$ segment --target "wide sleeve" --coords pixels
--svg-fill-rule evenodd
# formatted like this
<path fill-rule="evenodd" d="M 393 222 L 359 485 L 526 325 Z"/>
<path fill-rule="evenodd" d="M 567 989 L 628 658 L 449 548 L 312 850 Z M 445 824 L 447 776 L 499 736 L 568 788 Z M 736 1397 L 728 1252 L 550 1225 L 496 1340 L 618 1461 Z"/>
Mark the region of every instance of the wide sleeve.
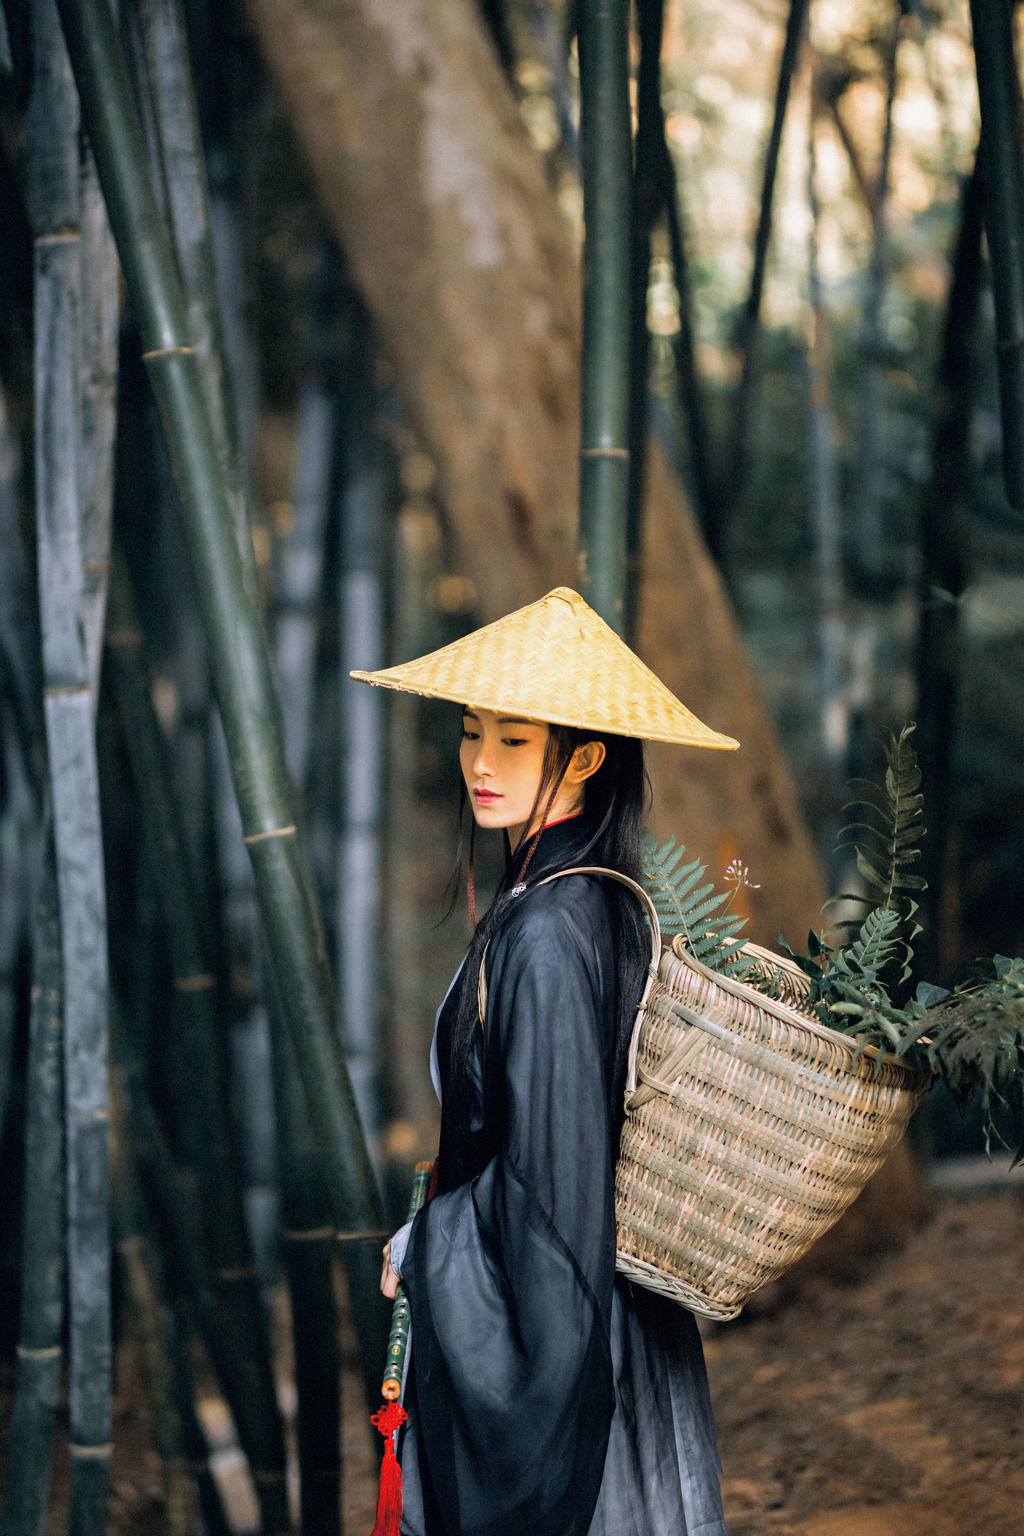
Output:
<path fill-rule="evenodd" d="M 606 898 L 598 881 L 569 877 L 529 893 L 494 941 L 487 961 L 488 999 L 483 1046 L 486 1114 L 500 1126 L 494 1153 L 476 1178 L 434 1199 L 416 1220 L 402 1269 L 412 1308 L 415 1435 L 421 1479 L 430 1486 L 431 1526 L 453 1536 L 586 1536 L 599 1490 L 614 1404 L 608 1334 L 614 1267 L 614 1212 L 608 1076 L 614 1025 L 614 975 Z"/>

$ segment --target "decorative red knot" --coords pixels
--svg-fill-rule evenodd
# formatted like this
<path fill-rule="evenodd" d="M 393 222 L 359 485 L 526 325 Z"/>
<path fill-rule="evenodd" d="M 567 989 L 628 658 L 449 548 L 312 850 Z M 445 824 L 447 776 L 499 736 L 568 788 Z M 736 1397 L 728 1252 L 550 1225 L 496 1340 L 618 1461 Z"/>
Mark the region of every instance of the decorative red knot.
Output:
<path fill-rule="evenodd" d="M 398 1400 L 387 1403 L 371 1416 L 371 1421 L 382 1435 L 387 1439 L 407 1420 L 408 1415 Z"/>

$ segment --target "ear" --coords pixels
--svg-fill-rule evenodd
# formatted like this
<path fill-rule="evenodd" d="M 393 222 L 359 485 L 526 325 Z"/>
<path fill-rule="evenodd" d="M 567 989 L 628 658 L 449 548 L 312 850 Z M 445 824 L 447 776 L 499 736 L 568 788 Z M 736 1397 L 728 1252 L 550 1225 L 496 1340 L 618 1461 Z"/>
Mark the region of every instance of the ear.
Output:
<path fill-rule="evenodd" d="M 601 767 L 606 755 L 606 749 L 604 743 L 598 740 L 591 740 L 578 747 L 573 754 L 565 777 L 572 782 L 580 784 L 593 775 Z"/>

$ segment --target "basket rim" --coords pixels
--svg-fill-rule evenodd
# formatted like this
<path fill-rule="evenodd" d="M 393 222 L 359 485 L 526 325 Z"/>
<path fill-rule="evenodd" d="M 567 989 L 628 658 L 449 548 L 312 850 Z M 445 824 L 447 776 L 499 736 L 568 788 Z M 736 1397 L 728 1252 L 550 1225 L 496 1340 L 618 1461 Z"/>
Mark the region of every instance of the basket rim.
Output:
<path fill-rule="evenodd" d="M 677 951 L 672 940 L 667 947 L 674 958 L 689 966 L 707 980 L 717 985 L 740 1000 L 762 1007 L 785 1022 L 802 1026 L 812 1035 L 842 1048 L 852 1060 L 864 1057 L 877 1060 L 880 1049 L 873 1045 L 859 1046 L 850 1036 L 823 1024 L 819 1021 L 735 978 L 724 975 L 707 966 L 690 952 L 683 942 Z M 757 944 L 750 942 L 743 945 L 741 953 L 765 960 L 777 967 L 803 978 L 805 974 L 786 957 Z M 884 1064 L 900 1066 L 916 1079 L 926 1082 L 932 1075 L 923 1067 L 919 1067 L 905 1056 L 884 1052 Z"/>

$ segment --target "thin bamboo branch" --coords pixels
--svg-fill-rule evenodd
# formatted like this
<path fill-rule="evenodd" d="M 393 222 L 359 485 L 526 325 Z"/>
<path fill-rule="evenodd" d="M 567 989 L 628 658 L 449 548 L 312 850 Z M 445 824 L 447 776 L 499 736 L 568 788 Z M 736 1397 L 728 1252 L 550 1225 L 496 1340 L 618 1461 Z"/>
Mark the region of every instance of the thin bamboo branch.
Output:
<path fill-rule="evenodd" d="M 334 1026 L 335 1004 L 318 911 L 285 766 L 279 716 L 259 614 L 246 594 L 227 498 L 220 477 L 174 264 L 160 224 L 122 54 L 105 0 L 58 0 L 129 294 L 136 312 L 178 482 L 186 532 L 209 638 L 214 676 L 271 959 L 329 1175 L 335 1221 L 352 1242 L 377 1246 L 384 1228 L 383 1213 Z"/>
<path fill-rule="evenodd" d="M 590 0 L 579 12 L 582 166 L 585 237 L 583 259 L 583 350 L 581 416 L 579 562 L 581 590 L 598 613 L 618 632 L 623 627 L 629 470 L 629 408 L 631 155 L 629 107 L 628 0 Z"/>
<path fill-rule="evenodd" d="M 985 190 L 985 224 L 990 256 L 995 303 L 1003 449 L 1003 473 L 1007 498 L 1014 508 L 1024 508 L 1024 158 L 1020 80 L 1016 64 L 1011 0 L 970 0 L 982 126 L 980 157 Z"/>

